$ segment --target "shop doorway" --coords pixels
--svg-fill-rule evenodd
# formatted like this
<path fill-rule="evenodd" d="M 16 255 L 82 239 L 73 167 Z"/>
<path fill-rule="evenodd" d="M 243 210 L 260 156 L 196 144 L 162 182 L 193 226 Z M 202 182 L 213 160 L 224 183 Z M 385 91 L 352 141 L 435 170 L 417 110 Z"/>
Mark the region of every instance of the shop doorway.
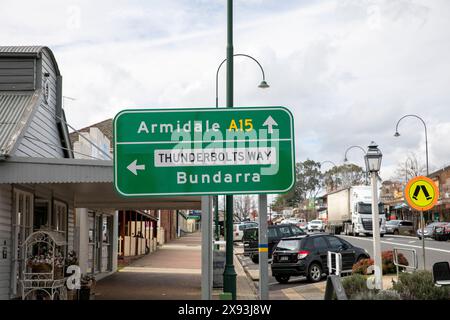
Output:
<path fill-rule="evenodd" d="M 111 243 L 113 229 L 112 231 L 113 222 L 112 217 L 113 216 L 93 211 L 89 211 L 89 215 L 88 220 L 89 224 L 88 265 L 87 272 L 93 274 L 112 271 L 112 241 Z"/>

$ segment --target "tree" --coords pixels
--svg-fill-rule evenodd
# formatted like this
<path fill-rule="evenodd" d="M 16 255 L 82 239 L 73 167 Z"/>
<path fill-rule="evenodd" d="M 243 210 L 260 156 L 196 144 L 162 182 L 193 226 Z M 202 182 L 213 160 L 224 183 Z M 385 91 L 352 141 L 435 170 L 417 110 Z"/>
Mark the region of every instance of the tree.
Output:
<path fill-rule="evenodd" d="M 299 195 L 299 201 L 302 201 L 312 199 L 316 197 L 322 186 L 323 175 L 320 170 L 321 163 L 311 160 L 307 160 L 296 165 L 296 176 L 297 180 L 296 187 L 297 194 Z"/>
<path fill-rule="evenodd" d="M 410 152 L 404 161 L 398 163 L 395 173 L 395 176 L 391 179 L 398 181 L 404 181 L 405 183 L 410 179 L 414 177 L 426 174 L 426 165 L 420 163 L 417 157 L 416 153 Z"/>
<path fill-rule="evenodd" d="M 234 199 L 234 216 L 240 221 L 249 218 L 250 214 L 256 207 L 254 199 L 249 195 L 246 195 L 242 196 L 235 196 Z"/>
<path fill-rule="evenodd" d="M 323 183 L 326 188 L 327 192 L 333 191 L 338 189 L 347 187 L 355 185 L 359 185 L 363 184 L 366 180 L 365 173 L 361 167 L 354 164 L 346 164 L 334 167 L 324 173 Z"/>
<path fill-rule="evenodd" d="M 278 196 L 272 207 L 276 211 L 281 208 L 286 207 L 297 207 L 307 199 L 314 199 L 321 189 L 323 176 L 320 170 L 320 163 L 309 159 L 305 160 L 307 161 L 296 163 L 296 181 L 295 185 L 290 192 Z"/>

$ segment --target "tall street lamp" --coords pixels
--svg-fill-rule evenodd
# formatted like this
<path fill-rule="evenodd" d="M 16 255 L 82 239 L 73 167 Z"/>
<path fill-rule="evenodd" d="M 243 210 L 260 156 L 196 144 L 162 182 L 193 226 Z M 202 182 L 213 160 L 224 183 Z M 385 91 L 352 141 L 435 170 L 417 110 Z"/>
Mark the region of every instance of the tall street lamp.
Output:
<path fill-rule="evenodd" d="M 366 152 L 361 146 L 357 145 L 353 145 L 353 146 L 348 147 L 346 151 L 345 150 L 344 162 L 347 163 L 348 161 L 347 154 L 351 149 L 356 148 L 361 149 L 365 156 Z M 366 172 L 364 172 L 365 177 L 366 185 L 368 184 L 368 172 L 366 169 Z"/>
<path fill-rule="evenodd" d="M 213 202 L 215 218 L 215 240 L 218 241 L 220 240 L 219 216 L 218 207 L 218 196 L 213 196 Z M 233 57 L 240 56 L 248 58 L 254 61 L 259 67 L 261 71 L 262 75 L 262 79 L 258 86 L 260 88 L 264 89 L 269 87 L 265 79 L 265 73 L 263 68 L 259 61 L 253 57 L 249 55 L 245 54 L 233 54 Z M 224 59 L 219 65 L 216 72 L 215 87 L 215 105 L 217 109 L 219 106 L 218 94 L 219 80 L 219 72 L 222 66 L 228 59 Z"/>
<path fill-rule="evenodd" d="M 218 98 L 218 94 L 219 72 L 223 64 L 229 60 L 232 63 L 227 63 L 227 107 L 232 107 L 233 101 L 233 58 L 236 56 L 246 57 L 254 61 L 260 68 L 262 75 L 262 80 L 258 86 L 260 89 L 270 88 L 265 79 L 265 75 L 264 70 L 259 62 L 252 56 L 245 54 L 232 54 L 232 10 L 231 0 L 228 0 L 228 34 L 227 57 L 220 63 L 216 72 L 216 94 L 215 99 L 217 108 L 219 107 Z M 233 196 L 225 196 L 225 211 L 224 213 L 226 226 L 224 226 L 226 242 L 226 264 L 224 274 L 224 292 L 231 292 L 234 300 L 236 297 L 236 276 L 233 263 L 233 235 L 232 231 L 233 225 Z M 216 232 L 215 237 L 218 242 L 220 235 L 219 227 L 218 200 L 218 196 L 214 196 L 213 202 L 215 209 L 215 220 Z"/>
<path fill-rule="evenodd" d="M 262 75 L 262 80 L 258 86 L 258 87 L 263 89 L 271 87 L 266 83 L 264 70 L 259 62 L 253 57 L 249 55 L 245 54 L 234 54 L 233 57 L 240 56 L 246 57 L 254 61 L 259 67 L 261 71 Z M 216 72 L 216 94 L 215 98 L 216 104 L 216 108 L 218 108 L 218 86 L 219 78 L 218 80 L 220 68 L 222 67 L 222 66 L 227 60 L 228 59 L 224 59 L 220 64 Z"/>
<path fill-rule="evenodd" d="M 400 121 L 407 117 L 414 117 L 420 120 L 424 126 L 425 133 L 425 137 L 426 157 L 426 167 L 427 177 L 429 174 L 429 169 L 428 150 L 428 144 L 427 131 L 427 127 L 423 119 L 417 115 L 413 114 L 409 114 L 404 116 L 399 119 L 396 125 L 396 131 L 394 135 L 395 137 L 399 137 L 400 135 L 399 131 L 398 133 L 398 128 Z"/>
<path fill-rule="evenodd" d="M 372 141 L 365 156 L 366 170 L 370 173 L 371 177 L 372 193 L 372 220 L 373 242 L 374 267 L 375 269 L 375 288 L 381 290 L 382 290 L 382 262 L 381 255 L 380 232 L 380 224 L 378 200 L 378 190 L 377 183 L 378 173 L 381 167 L 382 155 L 381 151 L 378 149 L 378 145 Z"/>

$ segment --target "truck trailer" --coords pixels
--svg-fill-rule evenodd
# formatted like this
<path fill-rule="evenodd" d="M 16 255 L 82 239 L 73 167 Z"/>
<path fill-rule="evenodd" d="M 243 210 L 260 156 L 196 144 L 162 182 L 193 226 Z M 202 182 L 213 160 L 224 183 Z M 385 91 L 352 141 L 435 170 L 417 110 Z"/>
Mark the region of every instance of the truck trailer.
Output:
<path fill-rule="evenodd" d="M 336 234 L 343 233 L 347 235 L 370 235 L 373 233 L 372 222 L 372 187 L 363 185 L 365 186 L 353 186 L 329 193 L 327 196 L 328 228 L 329 232 Z M 379 202 L 380 236 L 384 236 L 386 231 L 385 226 L 385 217 L 383 213 L 383 205 Z"/>

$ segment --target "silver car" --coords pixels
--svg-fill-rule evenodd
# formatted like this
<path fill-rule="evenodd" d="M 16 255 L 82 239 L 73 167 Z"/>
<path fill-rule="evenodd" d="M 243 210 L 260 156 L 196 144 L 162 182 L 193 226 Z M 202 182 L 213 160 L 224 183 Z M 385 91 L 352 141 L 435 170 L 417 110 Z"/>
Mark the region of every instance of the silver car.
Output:
<path fill-rule="evenodd" d="M 434 234 L 435 228 L 440 226 L 444 224 L 445 223 L 439 222 L 434 222 L 424 227 L 424 237 L 427 238 L 433 238 Z M 417 235 L 419 239 L 422 239 L 422 228 L 419 228 L 417 231 Z"/>
<path fill-rule="evenodd" d="M 414 227 L 413 222 L 404 220 L 389 220 L 391 221 L 387 221 L 385 225 L 387 234 L 402 235 L 407 235 L 409 236 L 414 235 Z"/>

